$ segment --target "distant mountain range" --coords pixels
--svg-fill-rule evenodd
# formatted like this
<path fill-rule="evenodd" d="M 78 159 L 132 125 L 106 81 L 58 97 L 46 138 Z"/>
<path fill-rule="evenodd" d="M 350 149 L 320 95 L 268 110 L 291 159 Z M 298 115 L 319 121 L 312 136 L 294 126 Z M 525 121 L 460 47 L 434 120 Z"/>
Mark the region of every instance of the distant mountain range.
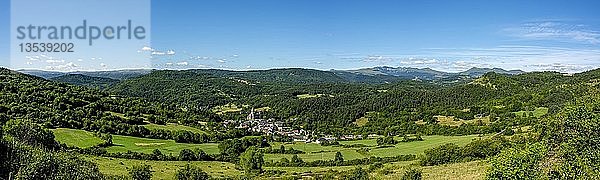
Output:
<path fill-rule="evenodd" d="M 49 71 L 39 70 L 16 70 L 19 72 L 36 76 L 44 78 L 49 79 L 70 74 L 76 74 L 93 77 L 109 78 L 112 79 L 121 80 L 139 76 L 150 73 L 153 70 L 147 69 L 133 69 L 129 70 L 124 70 L 102 71 L 86 71 L 64 72 Z"/>
<path fill-rule="evenodd" d="M 454 73 L 439 71 L 427 68 L 394 67 L 383 66 L 379 67 L 366 68 L 354 70 L 332 70 L 326 71 L 310 69 L 292 68 L 262 70 L 242 71 L 236 71 L 213 69 L 203 69 L 181 70 L 183 72 L 189 73 L 206 74 L 216 77 L 237 78 L 257 81 L 268 82 L 307 83 L 338 83 L 342 82 L 359 83 L 385 83 L 404 80 L 420 80 L 440 82 L 450 82 L 468 79 L 476 78 L 490 72 L 514 75 L 525 73 L 524 71 L 518 70 L 506 70 L 498 68 L 472 68 L 466 71 Z M 136 69 L 132 70 L 98 71 L 62 72 L 35 70 L 17 70 L 20 72 L 56 81 L 80 85 L 85 85 L 95 87 L 104 88 L 123 80 L 145 75 L 150 73 L 155 70 L 143 69 Z"/>
<path fill-rule="evenodd" d="M 71 84 L 87 86 L 95 88 L 104 89 L 109 87 L 121 81 L 119 80 L 110 78 L 102 77 L 96 77 L 79 74 L 66 74 L 61 76 L 49 78 L 49 80 L 67 83 Z"/>
<path fill-rule="evenodd" d="M 356 70 L 349 70 L 348 72 L 359 74 L 375 76 L 376 75 L 381 75 L 392 76 L 407 79 L 435 80 L 445 80 L 467 78 L 475 78 L 483 75 L 489 72 L 494 72 L 500 74 L 504 74 L 515 75 L 525 73 L 524 71 L 518 70 L 506 70 L 499 68 L 472 68 L 466 71 L 455 73 L 446 72 L 434 70 L 429 68 L 421 68 L 399 67 L 395 68 L 393 67 L 383 66 L 381 67 L 377 67 L 360 69 Z"/>

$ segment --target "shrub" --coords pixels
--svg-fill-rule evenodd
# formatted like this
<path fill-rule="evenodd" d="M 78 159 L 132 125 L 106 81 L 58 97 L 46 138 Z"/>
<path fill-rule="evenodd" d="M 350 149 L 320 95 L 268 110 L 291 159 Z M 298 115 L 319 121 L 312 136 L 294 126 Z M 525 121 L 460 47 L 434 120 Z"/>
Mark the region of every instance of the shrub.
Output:
<path fill-rule="evenodd" d="M 401 180 L 421 180 L 422 178 L 422 172 L 420 169 L 412 168 L 411 168 L 406 171 L 405 172 L 402 177 Z"/>
<path fill-rule="evenodd" d="M 149 165 L 145 165 L 134 165 L 130 170 L 129 168 L 129 173 L 132 179 L 137 180 L 150 180 L 152 176 L 151 166 Z"/>
<path fill-rule="evenodd" d="M 514 148 L 509 149 L 501 153 L 490 161 L 491 165 L 491 169 L 487 174 L 487 179 L 545 179 L 544 176 L 545 176 L 540 167 L 540 163 L 547 152 L 546 147 L 540 143 L 537 143 L 532 145 L 528 145 L 525 149 L 521 150 Z"/>
<path fill-rule="evenodd" d="M 176 179 L 181 180 L 206 180 L 210 178 L 210 177 L 207 173 L 203 171 L 199 168 L 192 166 L 189 165 L 191 164 L 187 164 L 184 168 L 178 170 L 175 176 Z"/>
<path fill-rule="evenodd" d="M 421 161 L 421 165 L 425 166 L 429 166 L 449 163 L 454 162 L 456 162 L 462 159 L 462 156 L 461 149 L 459 146 L 449 143 L 451 144 L 446 144 L 441 146 L 426 150 L 425 153 Z"/>

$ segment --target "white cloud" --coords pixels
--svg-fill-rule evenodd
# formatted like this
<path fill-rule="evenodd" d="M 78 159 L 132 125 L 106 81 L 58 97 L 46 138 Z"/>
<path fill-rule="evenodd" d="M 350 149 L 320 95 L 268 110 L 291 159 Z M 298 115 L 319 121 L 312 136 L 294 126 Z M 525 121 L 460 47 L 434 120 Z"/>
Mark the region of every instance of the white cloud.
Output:
<path fill-rule="evenodd" d="M 440 63 L 440 61 L 434 58 L 433 59 L 425 58 L 418 58 L 410 57 L 412 58 L 408 58 L 408 60 L 402 60 L 401 59 L 400 64 L 411 65 L 423 65 L 432 64 L 436 64 Z"/>
<path fill-rule="evenodd" d="M 524 23 L 516 27 L 505 28 L 504 31 L 508 33 L 513 36 L 526 39 L 543 40 L 549 40 L 564 41 L 584 43 L 595 44 L 600 43 L 600 32 L 587 28 L 587 26 L 579 24 L 572 24 L 567 22 L 555 21 L 538 21 L 532 22 Z"/>
<path fill-rule="evenodd" d="M 165 55 L 169 55 L 169 56 L 177 54 L 175 53 L 176 52 L 172 50 L 164 51 L 166 52 L 155 50 L 151 52 L 151 55 L 158 55 L 160 56 Z"/>
<path fill-rule="evenodd" d="M 569 72 L 580 72 L 589 70 L 594 69 L 594 66 L 586 65 L 569 64 L 555 63 L 542 63 L 538 64 L 528 65 L 528 66 L 541 70 L 546 71 L 550 71 Z"/>
<path fill-rule="evenodd" d="M 78 65 L 72 62 L 69 62 L 69 63 L 53 66 L 45 66 L 46 70 L 63 71 L 68 71 L 77 70 L 78 66 Z"/>
<path fill-rule="evenodd" d="M 178 65 L 181 66 L 187 66 L 188 64 L 188 62 L 184 61 L 182 62 L 175 63 Z"/>
<path fill-rule="evenodd" d="M 106 68 L 108 66 L 104 63 L 100 63 L 100 67 L 102 68 Z"/>
<path fill-rule="evenodd" d="M 221 59 L 217 60 L 217 62 L 222 63 L 226 63 L 226 61 L 225 60 L 227 59 L 225 59 Z"/>
<path fill-rule="evenodd" d="M 148 46 L 145 46 L 141 48 L 140 51 L 154 51 L 154 49 Z"/>
<path fill-rule="evenodd" d="M 52 64 L 63 63 L 66 61 L 64 60 L 49 60 L 51 59 L 47 60 L 44 62 Z"/>
<path fill-rule="evenodd" d="M 546 71 L 550 70 L 564 72 L 578 72 L 590 69 L 587 67 L 600 67 L 600 50 L 594 49 L 581 49 L 554 47 L 532 46 L 500 46 L 492 48 L 439 48 L 429 49 L 430 56 L 445 57 L 449 57 L 456 60 L 450 62 L 451 67 L 446 67 L 442 62 L 440 68 L 453 69 L 464 68 L 468 66 L 479 67 L 498 67 L 508 69 L 520 69 L 528 71 Z M 539 66 L 541 64 L 554 64 L 569 65 L 568 67 L 560 68 L 555 66 L 554 68 Z M 573 67 L 577 66 L 581 68 Z"/>

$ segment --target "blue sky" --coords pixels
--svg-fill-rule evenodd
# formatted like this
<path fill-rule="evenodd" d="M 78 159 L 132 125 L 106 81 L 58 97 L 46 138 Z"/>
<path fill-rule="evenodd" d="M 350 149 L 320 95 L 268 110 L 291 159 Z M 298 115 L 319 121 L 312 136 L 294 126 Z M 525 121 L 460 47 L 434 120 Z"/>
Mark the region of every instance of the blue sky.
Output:
<path fill-rule="evenodd" d="M 600 67 L 600 15 L 597 11 L 600 1 L 526 1 L 510 0 L 496 1 L 464 0 L 430 1 L 379 1 L 313 0 L 296 1 L 288 0 L 271 0 L 167 1 L 154 0 L 152 4 L 152 44 L 143 49 L 152 51 L 154 68 L 177 69 L 200 68 L 215 68 L 239 70 L 290 67 L 299 67 L 321 69 L 352 69 L 377 66 L 429 67 L 437 70 L 450 71 L 461 71 L 473 67 L 495 67 L 533 71 L 551 70 L 565 72 L 577 72 Z M 9 42 L 9 5 L 7 0 L 1 0 L 0 5 L 0 42 Z M 0 43 L 0 62 L 8 62 L 8 43 Z"/>

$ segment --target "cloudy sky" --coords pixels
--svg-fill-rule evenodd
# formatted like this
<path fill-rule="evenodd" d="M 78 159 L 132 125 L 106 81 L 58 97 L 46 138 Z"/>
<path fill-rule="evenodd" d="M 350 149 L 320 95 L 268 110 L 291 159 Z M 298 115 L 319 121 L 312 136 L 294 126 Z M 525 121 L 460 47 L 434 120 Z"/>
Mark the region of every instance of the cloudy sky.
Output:
<path fill-rule="evenodd" d="M 283 0 L 264 0 L 166 1 L 154 0 L 151 9 L 152 43 L 137 50 L 151 54 L 153 67 L 161 69 L 216 68 L 238 70 L 289 67 L 299 67 L 321 69 L 352 69 L 377 66 L 428 67 L 439 70 L 456 72 L 473 67 L 498 67 L 508 69 L 520 69 L 528 71 L 544 71 L 579 72 L 600 67 L 600 1 L 588 0 L 572 1 L 527 1 L 517 0 L 487 1 L 476 0 L 400 1 L 305 0 L 301 1 Z M 0 8 L 0 62 L 8 62 L 9 18 L 9 0 L 1 0 Z M 107 62 L 98 62 L 118 68 L 119 61 Z"/>

